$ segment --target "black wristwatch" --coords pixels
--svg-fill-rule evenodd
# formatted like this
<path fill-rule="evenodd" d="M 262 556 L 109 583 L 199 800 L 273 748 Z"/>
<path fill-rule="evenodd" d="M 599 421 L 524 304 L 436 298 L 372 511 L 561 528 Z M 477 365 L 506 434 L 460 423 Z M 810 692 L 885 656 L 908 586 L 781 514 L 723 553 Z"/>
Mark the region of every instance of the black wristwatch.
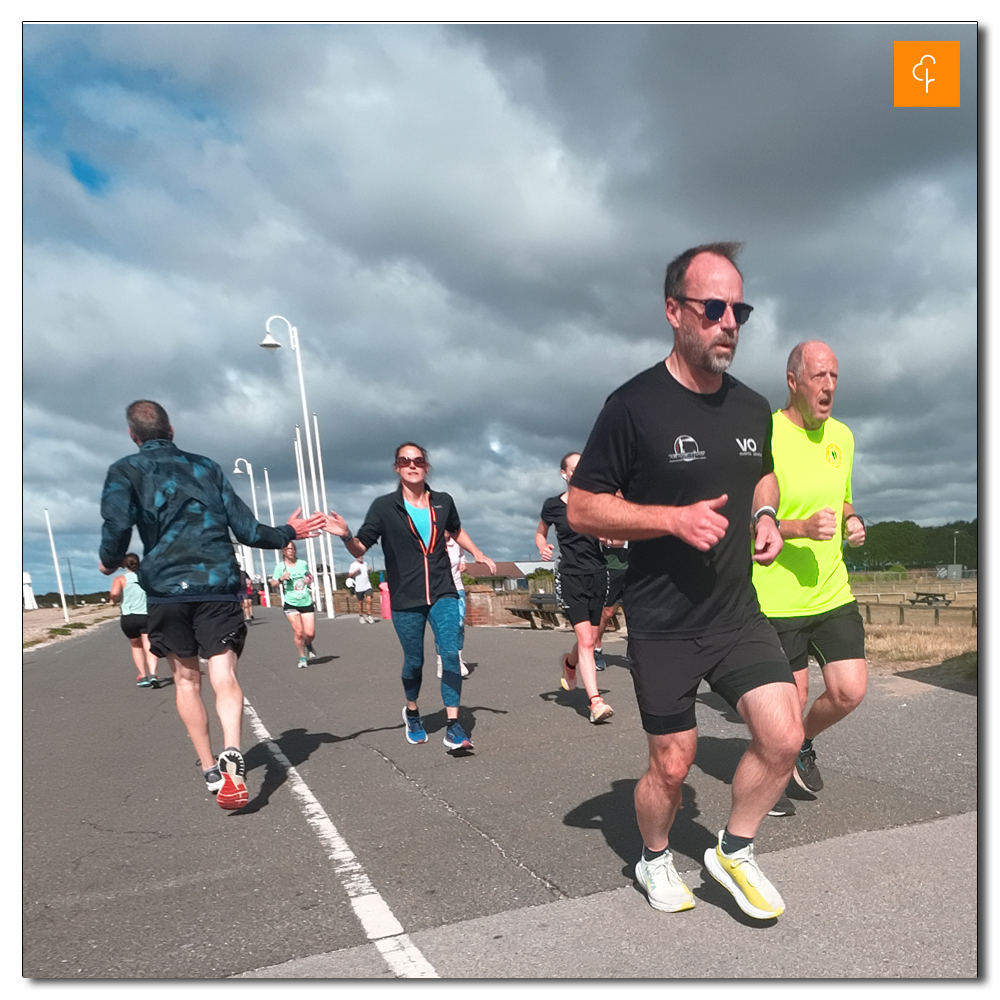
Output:
<path fill-rule="evenodd" d="M 755 531 L 759 521 L 763 516 L 770 516 L 774 521 L 776 526 L 780 529 L 780 522 L 777 516 L 777 513 L 773 507 L 769 506 L 761 506 L 752 516 L 752 521 Z"/>

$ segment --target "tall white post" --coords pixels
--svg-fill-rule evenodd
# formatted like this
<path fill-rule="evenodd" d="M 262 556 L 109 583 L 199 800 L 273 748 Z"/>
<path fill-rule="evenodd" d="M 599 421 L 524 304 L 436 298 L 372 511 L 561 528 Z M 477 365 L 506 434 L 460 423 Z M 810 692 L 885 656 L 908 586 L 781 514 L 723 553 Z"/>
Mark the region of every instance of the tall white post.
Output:
<path fill-rule="evenodd" d="M 320 536 L 321 542 L 321 548 L 325 548 L 324 561 L 325 567 L 324 580 L 326 591 L 328 618 L 334 618 L 334 607 L 333 594 L 335 587 L 331 581 L 331 577 L 335 581 L 332 547 L 332 537 L 329 533 L 324 531 Z M 319 470 L 322 505 L 321 509 L 324 514 L 328 513 L 327 499 L 325 487 L 325 480 L 317 416 L 314 412 L 313 420 L 317 460 Z"/>
<path fill-rule="evenodd" d="M 264 478 L 269 514 L 269 523 L 273 528 L 275 525 L 272 500 L 269 482 L 268 471 L 264 466 Z M 281 556 L 280 552 L 276 550 L 271 550 L 274 556 L 275 566 L 280 562 Z M 265 587 L 266 593 L 270 594 L 269 575 L 265 574 Z"/>
<path fill-rule="evenodd" d="M 301 428 L 296 424 L 295 452 L 297 469 L 299 479 L 300 501 L 303 507 L 303 514 L 307 509 L 307 500 L 308 496 L 301 440 Z M 313 578 L 311 589 L 314 604 L 318 610 L 322 610 L 321 592 L 313 543 L 313 539 L 309 538 L 306 542 L 307 562 Z"/>
<path fill-rule="evenodd" d="M 54 565 L 57 584 L 61 599 L 65 620 L 69 624 L 69 617 L 58 561 L 48 510 L 44 510 Z"/>

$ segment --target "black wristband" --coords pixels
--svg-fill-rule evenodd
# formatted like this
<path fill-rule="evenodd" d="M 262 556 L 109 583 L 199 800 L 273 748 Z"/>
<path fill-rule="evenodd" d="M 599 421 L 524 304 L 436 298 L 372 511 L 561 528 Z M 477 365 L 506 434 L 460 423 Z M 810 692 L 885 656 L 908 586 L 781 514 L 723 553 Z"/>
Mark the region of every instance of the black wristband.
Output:
<path fill-rule="evenodd" d="M 349 528 L 347 533 L 342 539 L 344 544 L 347 545 L 354 537 Z"/>
<path fill-rule="evenodd" d="M 857 518 L 861 523 L 864 528 L 864 521 L 862 517 L 854 512 L 852 512 L 845 517 L 844 522 L 845 523 L 852 518 Z"/>

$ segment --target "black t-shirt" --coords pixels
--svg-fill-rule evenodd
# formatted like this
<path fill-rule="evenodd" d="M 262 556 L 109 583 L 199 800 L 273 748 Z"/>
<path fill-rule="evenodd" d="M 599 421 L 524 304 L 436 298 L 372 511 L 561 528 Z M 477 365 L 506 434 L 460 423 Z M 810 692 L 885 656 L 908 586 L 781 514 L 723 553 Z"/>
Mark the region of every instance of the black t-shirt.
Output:
<path fill-rule="evenodd" d="M 660 363 L 635 377 L 607 398 L 574 473 L 572 486 L 595 494 L 622 492 L 624 499 L 637 504 L 682 506 L 728 494 L 728 502 L 719 512 L 729 520 L 728 530 L 719 545 L 704 554 L 673 535 L 630 542 L 624 604 L 630 634 L 638 638 L 697 635 L 734 629 L 759 608 L 751 577 L 753 539 L 750 526 L 753 491 L 761 477 L 772 470 L 770 407 L 766 399 L 725 373 L 720 391 L 703 395 L 687 389 Z"/>
<path fill-rule="evenodd" d="M 578 575 L 602 572 L 606 569 L 606 561 L 602 552 L 600 543 L 596 537 L 576 532 L 569 525 L 566 514 L 567 506 L 559 495 L 544 500 L 540 518 L 544 524 L 554 526 L 560 550 L 559 572 L 564 575 Z"/>

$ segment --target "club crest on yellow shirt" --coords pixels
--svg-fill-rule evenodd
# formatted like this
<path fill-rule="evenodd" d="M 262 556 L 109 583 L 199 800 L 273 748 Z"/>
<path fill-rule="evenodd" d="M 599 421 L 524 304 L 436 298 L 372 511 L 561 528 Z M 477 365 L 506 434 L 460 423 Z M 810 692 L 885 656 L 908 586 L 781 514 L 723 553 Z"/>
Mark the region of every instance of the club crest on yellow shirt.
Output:
<path fill-rule="evenodd" d="M 842 451 L 839 445 L 831 443 L 826 447 L 826 458 L 829 464 L 834 468 L 839 468 L 842 463 Z"/>

